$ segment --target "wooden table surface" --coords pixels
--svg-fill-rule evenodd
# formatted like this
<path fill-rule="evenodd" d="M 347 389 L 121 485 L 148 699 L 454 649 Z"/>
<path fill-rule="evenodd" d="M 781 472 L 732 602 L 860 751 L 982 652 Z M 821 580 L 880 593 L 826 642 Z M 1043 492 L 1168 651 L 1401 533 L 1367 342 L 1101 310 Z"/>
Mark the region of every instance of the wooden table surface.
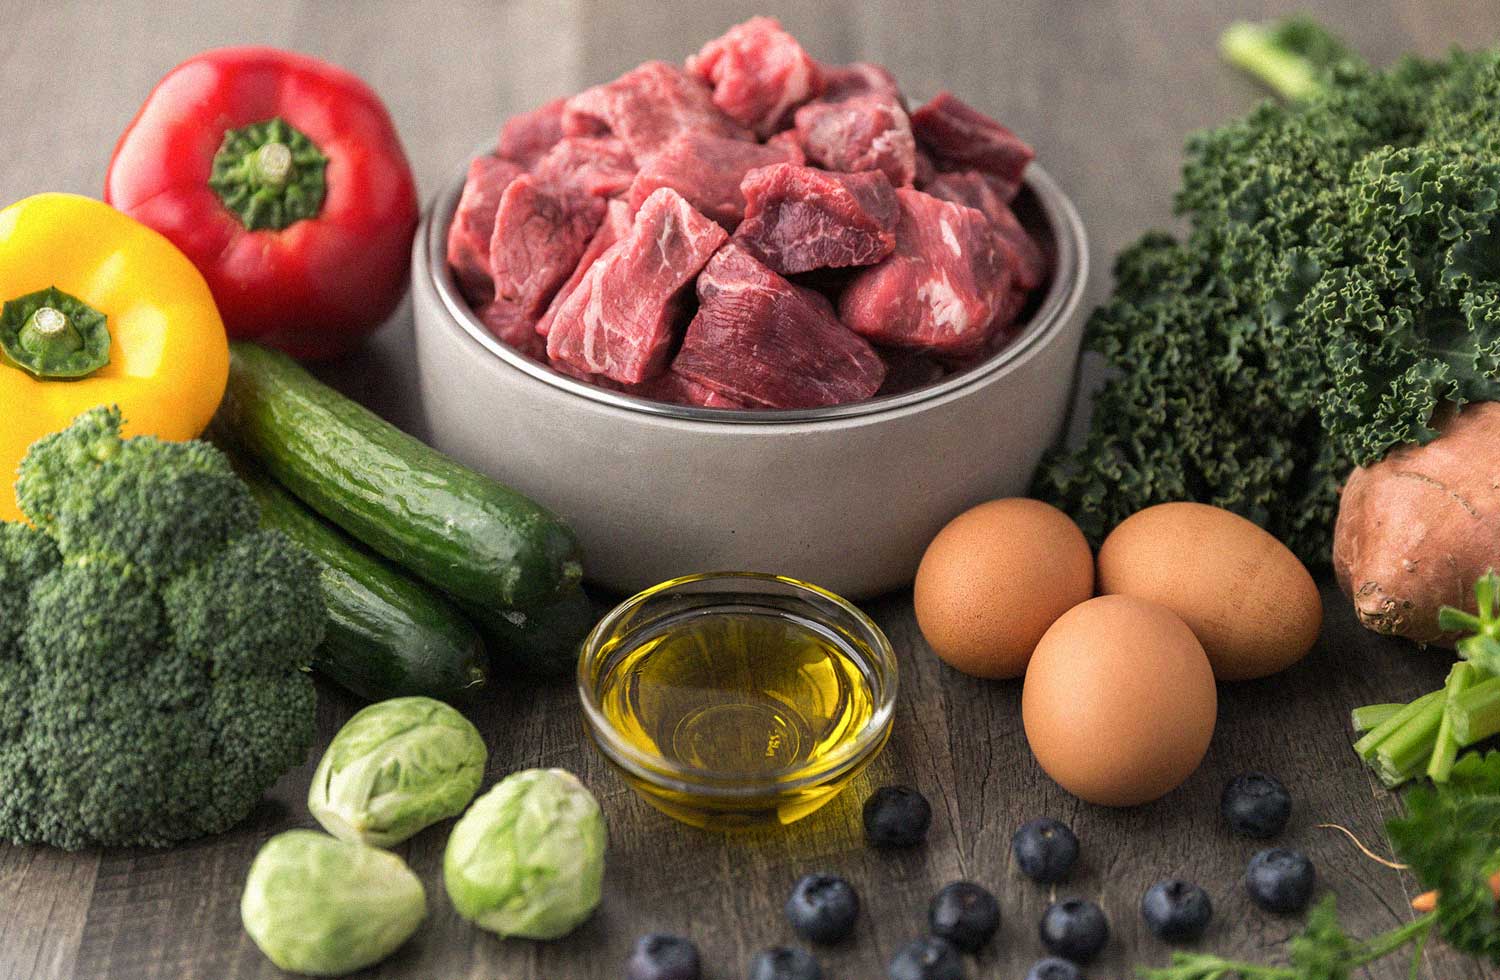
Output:
<path fill-rule="evenodd" d="M 1164 962 L 1169 951 L 1145 932 L 1136 908 L 1143 889 L 1164 876 L 1190 877 L 1208 889 L 1218 912 L 1203 947 L 1253 958 L 1274 954 L 1299 923 L 1254 910 L 1238 883 L 1253 844 L 1227 834 L 1217 814 L 1218 793 L 1231 774 L 1254 767 L 1280 775 L 1298 802 L 1284 843 L 1308 850 L 1351 924 L 1369 933 L 1408 920 L 1412 881 L 1361 856 L 1344 836 L 1316 825 L 1341 823 L 1378 851 L 1388 851 L 1381 823 L 1396 807 L 1350 752 L 1346 710 L 1362 703 L 1406 699 L 1441 684 L 1445 660 L 1361 633 L 1337 592 L 1327 590 L 1325 636 L 1309 660 L 1280 676 L 1222 690 L 1218 731 L 1205 764 L 1181 789 L 1153 805 L 1120 812 L 1082 804 L 1055 787 L 1032 761 L 1021 732 L 1018 683 L 980 683 L 940 666 L 915 629 L 909 594 L 867 604 L 901 653 L 902 692 L 891 745 L 856 786 L 818 814 L 785 831 L 730 839 L 680 827 L 639 802 L 583 739 L 572 689 L 505 688 L 473 713 L 491 748 L 489 780 L 525 766 L 562 766 L 579 774 L 601 799 L 611 828 L 606 893 L 600 912 L 568 939 L 552 944 L 504 941 L 469 927 L 450 908 L 439 879 L 445 827 L 429 830 L 399 849 L 429 888 L 430 922 L 394 958 L 361 976 L 429 980 L 579 980 L 615 978 L 635 935 L 654 929 L 694 936 L 713 980 L 741 977 L 756 949 L 793 939 L 779 911 L 792 881 L 809 870 L 832 870 L 853 880 L 867 907 L 852 944 L 821 955 L 829 980 L 880 978 L 893 950 L 922 931 L 929 896 L 957 877 L 982 881 L 999 895 L 1006 919 L 998 942 L 971 967 L 971 976 L 1018 980 L 1041 954 L 1035 925 L 1050 896 L 1011 866 L 1008 837 L 1023 820 L 1050 814 L 1071 823 L 1082 841 L 1082 863 L 1056 892 L 1099 900 L 1115 935 L 1090 978 L 1128 977 L 1132 964 Z M 111 145 L 157 77 L 183 58 L 210 46 L 262 41 L 326 56 L 359 72 L 385 97 L 403 134 L 425 199 L 507 115 L 613 76 L 647 58 L 679 59 L 730 24 L 760 10 L 776 13 L 818 58 L 884 61 L 918 97 L 947 86 L 1017 129 L 1075 199 L 1090 230 L 1100 298 L 1113 252 L 1147 227 L 1168 223 L 1184 134 L 1247 110 L 1258 91 L 1216 60 L 1215 36 L 1230 19 L 1285 10 L 1283 3 L 1180 3 L 1169 0 L 893 0 L 637 3 L 578 0 L 448 0 L 442 3 L 269 0 L 247 3 L 5 1 L 0 66 L 0 202 L 51 189 L 98 194 Z M 241 930 L 237 908 L 243 877 L 256 848 L 276 831 L 314 825 L 302 801 L 320 743 L 306 766 L 283 779 L 249 821 L 229 834 L 165 851 L 67 852 L 0 846 L 0 978 L 256 978 L 280 976 Z M 1500 39 L 1500 5 L 1474 0 L 1326 0 L 1309 3 L 1374 60 Z M 421 431 L 411 376 L 409 313 L 401 311 L 366 350 L 324 373 L 401 424 Z M 888 782 L 915 783 L 933 799 L 936 815 L 928 845 L 907 853 L 877 853 L 862 845 L 858 809 L 869 789 Z M 1435 947 L 1420 975 L 1431 980 L 1479 980 L 1496 972 Z M 323 742 L 358 705 L 327 689 L 320 710 Z M 1403 978 L 1406 963 L 1391 961 L 1360 976 Z"/>

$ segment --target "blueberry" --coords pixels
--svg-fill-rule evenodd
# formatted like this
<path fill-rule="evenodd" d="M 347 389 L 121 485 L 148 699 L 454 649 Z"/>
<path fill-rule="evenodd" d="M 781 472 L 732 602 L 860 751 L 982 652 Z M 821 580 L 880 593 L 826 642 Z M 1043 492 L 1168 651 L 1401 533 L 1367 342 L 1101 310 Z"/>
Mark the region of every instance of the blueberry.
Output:
<path fill-rule="evenodd" d="M 1026 823 L 1012 836 L 1012 853 L 1022 872 L 1038 882 L 1049 883 L 1059 881 L 1068 874 L 1078 856 L 1078 840 L 1068 826 L 1052 818 L 1041 818 Z"/>
<path fill-rule="evenodd" d="M 1246 889 L 1256 904 L 1268 911 L 1285 914 L 1298 913 L 1306 907 L 1314 889 L 1316 874 L 1314 866 L 1304 853 L 1287 849 L 1276 848 L 1260 851 L 1251 858 L 1246 872 Z"/>
<path fill-rule="evenodd" d="M 749 980 L 822 980 L 823 975 L 821 968 L 815 958 L 805 951 L 794 947 L 778 946 L 760 952 L 752 961 L 749 973 Z"/>
<path fill-rule="evenodd" d="M 964 980 L 964 967 L 960 952 L 953 944 L 939 937 L 925 937 L 910 942 L 898 951 L 888 966 L 889 980 Z"/>
<path fill-rule="evenodd" d="M 1039 933 L 1043 945 L 1053 954 L 1078 963 L 1088 962 L 1102 950 L 1109 938 L 1109 930 L 1106 918 L 1097 904 L 1083 899 L 1065 899 L 1051 905 L 1040 920 Z"/>
<path fill-rule="evenodd" d="M 1169 942 L 1185 942 L 1195 940 L 1202 936 L 1212 916 L 1212 904 L 1206 892 L 1196 884 L 1176 879 L 1168 879 L 1155 884 L 1146 891 L 1141 901 L 1141 913 L 1148 927 L 1155 936 Z"/>
<path fill-rule="evenodd" d="M 917 789 L 904 786 L 887 786 L 876 790 L 866 801 L 863 808 L 863 821 L 867 840 L 872 846 L 897 848 L 914 846 L 924 841 L 931 823 L 932 811 L 929 802 Z"/>
<path fill-rule="evenodd" d="M 816 943 L 829 944 L 841 941 L 852 932 L 859 910 L 860 903 L 856 892 L 845 879 L 827 874 L 810 874 L 800 879 L 796 884 L 785 906 L 785 913 L 794 930 L 805 939 Z"/>
<path fill-rule="evenodd" d="M 1036 962 L 1027 973 L 1025 980 L 1083 980 L 1083 976 L 1076 965 L 1064 959 L 1053 957 L 1048 957 Z"/>
<path fill-rule="evenodd" d="M 1273 837 L 1281 833 L 1288 823 L 1292 805 L 1290 796 L 1284 786 L 1275 778 L 1259 772 L 1249 772 L 1237 776 L 1226 785 L 1221 797 L 1221 813 L 1233 831 L 1240 835 L 1261 839 Z"/>
<path fill-rule="evenodd" d="M 639 938 L 627 963 L 625 980 L 700 980 L 701 970 L 699 951 L 693 941 L 669 934 L 651 933 Z"/>
<path fill-rule="evenodd" d="M 929 912 L 929 925 L 934 935 L 947 940 L 964 952 L 973 953 L 984 947 L 993 937 L 1000 925 L 1000 907 L 993 894 L 981 886 L 972 882 L 960 881 L 949 884 L 939 891 L 932 901 Z"/>

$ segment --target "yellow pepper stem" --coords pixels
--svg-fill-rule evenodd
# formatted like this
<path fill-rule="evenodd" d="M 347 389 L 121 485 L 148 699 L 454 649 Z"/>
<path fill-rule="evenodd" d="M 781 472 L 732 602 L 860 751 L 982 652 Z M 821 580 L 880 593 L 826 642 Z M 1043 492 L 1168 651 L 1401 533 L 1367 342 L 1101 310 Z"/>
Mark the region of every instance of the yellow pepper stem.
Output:
<path fill-rule="evenodd" d="M 104 315 L 75 297 L 51 287 L 6 302 L 0 310 L 0 348 L 9 359 L 39 379 L 75 379 L 88 376 L 106 365 L 109 360 L 110 337 Z"/>

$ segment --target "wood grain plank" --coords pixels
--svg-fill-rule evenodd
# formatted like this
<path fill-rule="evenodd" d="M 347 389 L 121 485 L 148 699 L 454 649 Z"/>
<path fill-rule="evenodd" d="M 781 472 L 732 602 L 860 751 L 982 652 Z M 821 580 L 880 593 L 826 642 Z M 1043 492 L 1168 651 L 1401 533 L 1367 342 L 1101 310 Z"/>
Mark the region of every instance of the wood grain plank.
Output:
<path fill-rule="evenodd" d="M 982 881 L 999 894 L 1006 918 L 998 944 L 978 960 L 976 976 L 1017 978 L 1040 953 L 1034 926 L 1051 895 L 1012 868 L 1008 837 L 1023 820 L 1047 813 L 1071 822 L 1084 842 L 1080 868 L 1056 893 L 1093 896 L 1109 911 L 1116 938 L 1092 976 L 1125 976 L 1131 963 L 1164 961 L 1168 951 L 1145 934 L 1135 910 L 1142 889 L 1162 875 L 1190 876 L 1208 887 L 1220 914 L 1202 946 L 1252 957 L 1272 955 L 1297 923 L 1253 911 L 1238 882 L 1253 846 L 1226 834 L 1217 815 L 1217 793 L 1233 772 L 1261 767 L 1285 779 L 1299 802 L 1285 841 L 1309 851 L 1354 929 L 1369 933 L 1407 920 L 1408 879 L 1363 859 L 1344 837 L 1315 824 L 1336 821 L 1382 851 L 1382 823 L 1396 805 L 1351 758 L 1344 714 L 1352 704 L 1408 697 L 1440 684 L 1445 664 L 1359 632 L 1338 595 L 1326 591 L 1329 625 L 1310 660 L 1277 679 L 1224 688 L 1218 734 L 1204 767 L 1178 792 L 1152 806 L 1120 812 L 1078 804 L 1038 771 L 1020 732 L 1018 683 L 979 683 L 941 666 L 921 641 L 906 593 L 867 605 L 897 646 L 903 677 L 894 736 L 884 756 L 839 800 L 785 832 L 724 837 L 680 827 L 636 799 L 583 736 L 570 686 L 506 688 L 472 713 L 491 749 L 487 782 L 528 765 L 573 769 L 598 794 L 611 822 L 610 868 L 601 912 L 564 943 L 503 942 L 460 921 L 442 891 L 440 868 L 447 827 L 431 829 L 400 849 L 428 887 L 430 922 L 405 949 L 361 977 L 538 980 L 615 978 L 636 934 L 658 928 L 685 933 L 700 941 L 712 980 L 740 977 L 756 948 L 792 939 L 779 910 L 794 879 L 813 869 L 845 874 L 859 887 L 867 906 L 854 943 L 819 954 L 832 977 L 877 978 L 897 946 L 921 931 L 930 894 L 958 876 Z M 1090 296 L 1105 295 L 1109 257 L 1146 227 L 1168 223 L 1184 134 L 1244 111 L 1261 93 L 1217 61 L 1213 39 L 1228 20 L 1313 6 L 1377 63 L 1409 50 L 1492 43 L 1500 34 L 1500 7 L 1452 0 L 1337 0 L 1184 4 L 1161 0 L 925 4 L 908 1 L 628 4 L 598 0 L 461 0 L 440 5 L 398 0 L 267 0 L 253 5 L 10 1 L 0 37 L 0 201 L 51 188 L 97 193 L 112 140 L 165 69 L 204 46 L 255 41 L 288 45 L 339 61 L 368 78 L 390 103 L 425 196 L 431 196 L 506 116 L 656 57 L 678 59 L 729 24 L 761 10 L 779 15 L 819 58 L 887 60 L 916 97 L 947 86 L 1025 133 L 1087 216 L 1097 274 Z M 269 835 L 312 823 L 303 798 L 313 759 L 357 704 L 331 689 L 322 697 L 319 743 L 307 765 L 284 778 L 248 823 L 223 836 L 169 851 L 74 855 L 0 846 L 0 978 L 280 978 L 239 928 L 237 896 L 252 854 Z M 403 309 L 364 352 L 319 371 L 399 423 L 420 432 L 422 422 L 411 378 L 409 314 Z M 931 796 L 937 814 L 929 844 L 910 853 L 878 853 L 862 844 L 858 807 L 875 785 L 915 783 Z M 1423 974 L 1430 980 L 1483 980 L 1494 972 L 1434 945 Z M 1392 961 L 1364 971 L 1371 980 L 1398 980 L 1406 965 Z"/>
<path fill-rule="evenodd" d="M 85 929 L 85 922 L 99 861 L 96 852 L 65 853 L 44 848 L 19 848 L 0 845 L 0 980 L 75 976 L 76 951 Z"/>

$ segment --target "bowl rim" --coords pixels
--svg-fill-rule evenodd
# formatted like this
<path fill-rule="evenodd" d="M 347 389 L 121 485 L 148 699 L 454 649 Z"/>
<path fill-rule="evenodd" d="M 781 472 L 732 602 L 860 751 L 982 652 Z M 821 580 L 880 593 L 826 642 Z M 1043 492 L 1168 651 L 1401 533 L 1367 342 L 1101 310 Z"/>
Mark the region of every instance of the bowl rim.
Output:
<path fill-rule="evenodd" d="M 1032 161 L 1022 184 L 1034 197 L 1051 230 L 1056 254 L 1053 272 L 1046 293 L 1028 323 L 1008 345 L 985 360 L 936 383 L 905 392 L 838 405 L 804 409 L 722 409 L 658 402 L 593 385 L 561 373 L 511 348 L 488 333 L 461 295 L 446 260 L 446 238 L 467 176 L 469 160 L 433 198 L 423 216 L 417 238 L 418 260 L 413 263 L 413 275 L 425 277 L 450 319 L 486 351 L 507 366 L 564 393 L 628 413 L 680 421 L 734 426 L 811 425 L 832 421 L 896 415 L 983 385 L 1061 335 L 1081 303 L 1088 283 L 1090 259 L 1086 232 L 1076 207 L 1046 170 Z"/>
<path fill-rule="evenodd" d="M 816 585 L 786 576 L 760 572 L 722 571 L 685 575 L 654 585 L 619 603 L 598 621 L 580 647 L 575 681 L 588 733 L 608 759 L 629 774 L 654 787 L 727 801 L 762 798 L 770 792 L 787 793 L 835 779 L 869 761 L 884 746 L 893 725 L 899 684 L 899 661 L 887 635 L 873 620 L 849 600 Z M 881 691 L 869 719 L 853 738 L 810 770 L 791 780 L 777 775 L 750 781 L 743 774 L 722 776 L 670 762 L 658 754 L 646 752 L 620 737 L 600 706 L 593 668 L 601 645 L 623 617 L 670 590 L 699 582 L 735 580 L 754 584 L 776 583 L 831 603 L 861 626 L 872 642 L 872 667 L 880 673 Z"/>

